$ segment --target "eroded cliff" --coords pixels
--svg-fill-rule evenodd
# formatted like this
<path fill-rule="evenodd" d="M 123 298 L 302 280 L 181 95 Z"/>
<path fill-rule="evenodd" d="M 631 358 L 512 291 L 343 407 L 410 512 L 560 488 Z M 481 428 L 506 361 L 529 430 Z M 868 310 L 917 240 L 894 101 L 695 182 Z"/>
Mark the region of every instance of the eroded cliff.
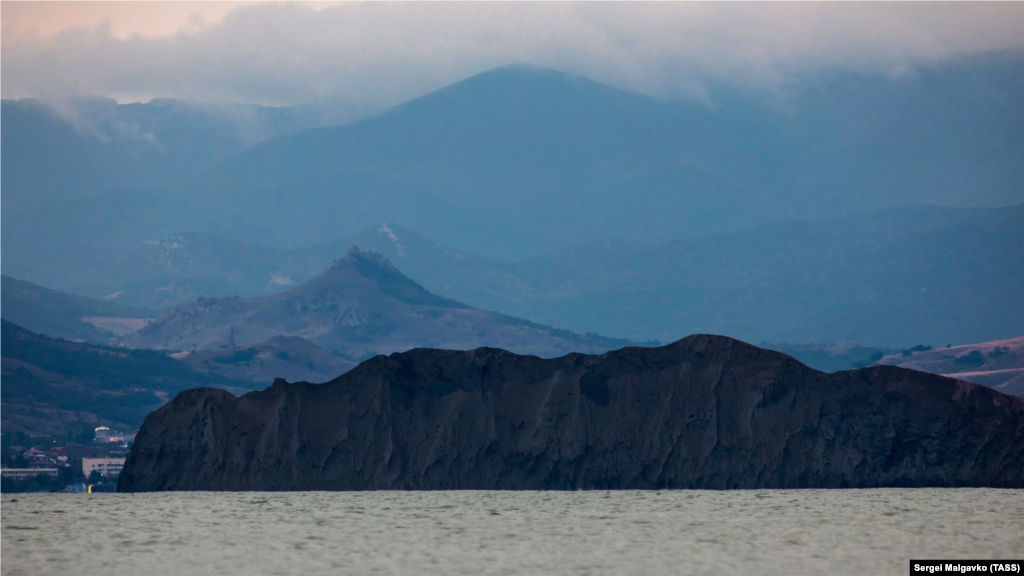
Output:
<path fill-rule="evenodd" d="M 120 477 L 118 491 L 225 490 L 760 488 L 915 486 L 1024 487 L 1024 400 L 950 378 L 886 366 L 829 374 L 815 371 L 787 356 L 720 336 L 696 335 L 661 348 L 629 348 L 594 356 L 575 354 L 548 360 L 485 348 L 465 352 L 423 349 L 373 358 L 331 382 L 320 385 L 277 381 L 272 387 L 237 398 L 219 389 L 188 390 L 146 418 Z"/>

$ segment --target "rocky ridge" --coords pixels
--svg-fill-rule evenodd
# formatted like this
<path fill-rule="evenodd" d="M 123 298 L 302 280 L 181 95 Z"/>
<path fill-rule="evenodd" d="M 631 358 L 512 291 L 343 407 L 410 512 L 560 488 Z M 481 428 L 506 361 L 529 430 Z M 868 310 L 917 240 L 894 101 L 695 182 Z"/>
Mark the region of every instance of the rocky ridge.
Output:
<path fill-rule="evenodd" d="M 119 479 L 118 491 L 214 490 L 535 489 L 711 489 L 965 486 L 1024 487 L 1024 401 L 972 383 L 886 365 L 829 374 L 808 368 L 788 356 L 721 336 L 695 335 L 659 348 L 631 347 L 595 356 L 574 354 L 548 360 L 484 347 L 466 352 L 423 349 L 375 357 L 325 385 L 276 381 L 272 387 L 237 398 L 220 389 L 187 390 L 146 418 Z"/>

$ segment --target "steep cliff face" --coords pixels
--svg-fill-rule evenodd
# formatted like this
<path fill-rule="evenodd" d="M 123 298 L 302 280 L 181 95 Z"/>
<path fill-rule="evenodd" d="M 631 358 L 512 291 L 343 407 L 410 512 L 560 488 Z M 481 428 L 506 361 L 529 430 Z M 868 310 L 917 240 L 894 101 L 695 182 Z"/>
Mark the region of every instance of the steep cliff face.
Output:
<path fill-rule="evenodd" d="M 829 374 L 811 370 L 788 356 L 719 336 L 695 335 L 661 348 L 629 348 L 594 356 L 575 354 L 548 360 L 485 348 L 465 352 L 423 349 L 373 358 L 326 385 L 277 381 L 271 388 L 236 398 L 221 389 L 188 390 L 146 418 L 119 480 L 118 491 L 205 490 L 533 489 L 874 487 L 879 486 L 969 486 L 1024 487 L 1024 401 L 984 387 L 939 376 L 886 366 Z"/>

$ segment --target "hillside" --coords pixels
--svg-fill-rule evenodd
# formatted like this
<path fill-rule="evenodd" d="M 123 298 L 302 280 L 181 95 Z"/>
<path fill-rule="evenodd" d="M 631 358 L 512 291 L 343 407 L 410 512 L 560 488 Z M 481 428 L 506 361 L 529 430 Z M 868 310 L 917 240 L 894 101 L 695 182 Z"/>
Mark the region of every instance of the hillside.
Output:
<path fill-rule="evenodd" d="M 828 375 L 808 368 L 788 356 L 719 336 L 695 335 L 658 349 L 631 347 L 595 356 L 574 354 L 548 360 L 487 348 L 468 351 L 418 350 L 375 357 L 325 385 L 278 381 L 270 388 L 237 398 L 219 389 L 190 390 L 146 418 L 118 481 L 118 492 L 189 490 L 234 491 L 506 489 L 760 489 L 906 487 L 1024 487 L 1024 401 L 971 383 L 886 365 Z"/>
<path fill-rule="evenodd" d="M 969 343 L 1018 336 L 1024 321 L 1024 302 L 1017 287 L 1024 285 L 1024 205 L 995 209 L 960 209 L 920 206 L 879 210 L 826 222 L 792 222 L 769 225 L 733 234 L 684 239 L 648 249 L 632 250 L 618 258 L 601 258 L 603 250 L 561 255 L 547 260 L 554 266 L 568 258 L 580 272 L 572 282 L 560 282 L 558 277 L 535 274 L 527 285 L 541 287 L 544 297 L 501 309 L 509 313 L 562 326 L 634 338 L 653 338 L 668 342 L 690 331 L 722 333 L 753 341 L 823 342 L 845 341 L 900 349 L 919 342 Z"/>
<path fill-rule="evenodd" d="M 809 367 L 825 372 L 834 372 L 865 367 L 875 364 L 875 359 L 882 357 L 887 352 L 881 349 L 854 344 L 831 344 L 833 345 L 773 343 L 761 342 L 760 347 L 784 353 L 796 359 Z"/>
<path fill-rule="evenodd" d="M 591 335 L 583 336 L 479 309 L 432 294 L 403 274 L 381 255 L 353 247 L 347 255 L 317 277 L 282 293 L 255 298 L 227 297 L 205 298 L 172 309 L 141 330 L 125 337 L 125 345 L 136 348 L 151 348 L 167 350 L 212 350 L 228 344 L 232 337 L 238 345 L 259 342 L 278 335 L 301 337 L 330 352 L 359 360 L 373 355 L 422 347 L 464 349 L 486 345 L 501 346 L 523 353 L 554 357 L 574 351 L 602 351 L 627 345 L 631 342 Z"/>
<path fill-rule="evenodd" d="M 141 424 L 145 416 L 182 390 L 205 386 L 219 386 L 241 394 L 255 387 L 252 383 L 220 376 L 199 373 L 160 352 L 98 346 L 51 338 L 33 333 L 2 319 L 1 366 L 3 383 L 0 393 L 2 400 L 2 430 L 39 434 L 59 434 L 104 425 L 120 429 L 135 429 Z"/>
<path fill-rule="evenodd" d="M 337 252 L 311 255 L 300 251 L 288 251 L 243 242 L 205 232 L 184 232 L 116 248 L 118 257 L 104 259 L 102 250 L 76 261 L 75 254 L 62 254 L 59 259 L 68 265 L 60 270 L 45 268 L 37 261 L 19 262 L 11 265 L 19 269 L 23 263 L 26 273 L 38 274 L 55 285 L 59 282 L 65 289 L 99 298 L 162 309 L 190 301 L 202 296 L 230 294 L 253 296 L 278 292 L 309 279 L 319 273 L 337 257 Z"/>
<path fill-rule="evenodd" d="M 925 350 L 906 349 L 902 353 L 885 356 L 877 362 L 882 365 L 893 365 L 915 370 L 939 374 L 988 386 L 1007 394 L 1024 396 L 1024 336 L 1011 339 Z"/>
<path fill-rule="evenodd" d="M 509 265 L 445 247 L 406 228 L 378 225 L 356 233 L 304 248 L 282 249 L 247 242 L 207 232 L 181 232 L 128 245 L 121 245 L 111 238 L 98 238 L 84 229 L 75 230 L 101 244 L 89 252 L 80 247 L 45 258 L 35 253 L 17 253 L 4 261 L 5 269 L 15 270 L 47 285 L 109 301 L 156 308 L 166 308 L 194 300 L 199 297 L 232 294 L 243 296 L 260 296 L 284 291 L 315 277 L 350 247 L 354 245 L 385 254 L 394 261 L 415 270 L 417 278 L 425 277 L 436 285 L 432 290 L 442 293 L 467 281 L 481 281 L 480 273 L 484 271 L 495 274 L 509 273 Z M 155 198 L 151 210 L 158 211 L 170 208 Z M 75 224 L 69 221 L 67 225 L 73 229 Z"/>
<path fill-rule="evenodd" d="M 318 274 L 352 244 L 382 253 L 425 288 L 480 308 L 494 310 L 540 323 L 641 339 L 671 340 L 692 331 L 727 333 L 753 341 L 826 342 L 846 341 L 899 349 L 921 342 L 975 342 L 1016 336 L 1024 322 L 1024 308 L 1015 288 L 1024 283 L 1024 204 L 1005 208 L 968 209 L 928 206 L 889 208 L 824 222 L 791 221 L 730 234 L 681 238 L 664 244 L 609 240 L 522 261 L 506 262 L 447 247 L 399 225 L 378 225 L 355 234 L 306 248 L 283 250 L 205 233 L 182 233 L 138 245 L 116 262 L 63 255 L 61 268 L 43 276 L 50 282 L 77 283 L 79 292 L 97 296 L 118 295 L 111 301 L 165 307 L 212 295 L 262 296 L 293 288 Z"/>
<path fill-rule="evenodd" d="M 9 223 L 8 217 L 109 191 L 137 189 L 167 189 L 183 183 L 200 172 L 263 140 L 289 134 L 305 128 L 330 124 L 328 115 L 315 107 L 276 108 L 234 104 L 206 105 L 171 99 L 154 99 L 150 102 L 119 104 L 111 99 L 95 97 L 69 98 L 55 106 L 37 99 L 3 100 L 0 104 L 4 121 L 0 132 L 6 160 L 2 176 L 4 195 L 4 225 Z"/>
<path fill-rule="evenodd" d="M 0 309 L 3 319 L 33 331 L 57 338 L 83 340 L 95 343 L 106 343 L 112 338 L 138 329 L 158 314 L 153 310 L 63 293 L 4 275 L 0 281 L 0 300 L 3 305 Z"/>
<path fill-rule="evenodd" d="M 776 97 L 714 86 L 707 103 L 657 100 L 556 72 L 522 67 L 502 68 L 472 77 L 359 122 L 304 131 L 267 141 L 243 152 L 212 137 L 200 139 L 203 161 L 158 172 L 168 177 L 120 181 L 117 187 L 90 192 L 88 197 L 23 212 L 3 211 L 4 273 L 65 290 L 72 285 L 44 280 L 45 271 L 117 261 L 119 251 L 186 231 L 211 233 L 276 248 L 305 247 L 386 223 L 411 228 L 442 244 L 500 260 L 523 260 L 611 238 L 658 244 L 681 236 L 731 232 L 773 222 L 832 219 L 868 210 L 910 204 L 993 207 L 1022 202 L 1024 110 L 1023 58 L 1018 54 L 980 56 L 919 71 L 894 80 L 842 71 L 790 87 Z M 42 167 L 26 173 L 23 186 L 41 186 L 65 164 L 47 156 L 47 147 L 23 145 L 34 151 L 24 164 Z M 174 159 L 194 154 L 193 139 L 161 139 Z M 16 153 L 34 131 L 15 131 L 4 123 L 4 143 Z M 16 172 L 3 171 L 5 195 Z M 142 158 L 150 153 L 144 141 L 135 143 Z"/>
<path fill-rule="evenodd" d="M 393 226 L 391 235 L 380 234 L 376 247 L 429 289 L 480 307 L 551 325 L 632 338 L 671 341 L 691 332 L 721 333 L 757 342 L 858 342 L 875 347 L 901 349 L 920 342 L 969 343 L 1018 336 L 1024 321 L 1024 302 L 1017 287 L 1024 285 L 1024 206 L 965 209 L 931 206 L 887 208 L 827 221 L 789 221 L 729 234 L 684 237 L 670 242 L 651 244 L 623 241 L 606 241 L 519 262 L 500 262 L 457 251 L 425 246 L 420 236 Z"/>
<path fill-rule="evenodd" d="M 297 337 L 277 336 L 264 341 L 240 346 L 174 354 L 174 357 L 196 371 L 266 385 L 279 378 L 312 382 L 323 382 L 333 379 L 354 367 L 356 362 L 326 352 L 308 341 Z"/>
<path fill-rule="evenodd" d="M 785 220 L 831 218 L 894 205 L 929 203 L 963 206 L 996 206 L 1023 201 L 1020 190 L 1024 169 L 1016 160 L 1024 149 L 1023 58 L 987 56 L 973 61 L 932 68 L 899 82 L 838 72 L 808 86 L 794 87 L 784 103 L 723 88 L 709 95 L 712 105 L 652 99 L 551 70 L 511 66 L 482 73 L 399 106 L 378 116 L 346 125 L 309 130 L 261 144 L 199 175 L 184 192 L 204 204 L 202 230 L 215 225 L 233 237 L 281 246 L 296 246 L 387 221 L 411 227 L 447 245 L 469 247 L 483 256 L 520 259 L 611 237 L 660 242 L 684 234 L 722 233 Z M 230 210 L 244 202 L 253 208 L 240 215 Z"/>

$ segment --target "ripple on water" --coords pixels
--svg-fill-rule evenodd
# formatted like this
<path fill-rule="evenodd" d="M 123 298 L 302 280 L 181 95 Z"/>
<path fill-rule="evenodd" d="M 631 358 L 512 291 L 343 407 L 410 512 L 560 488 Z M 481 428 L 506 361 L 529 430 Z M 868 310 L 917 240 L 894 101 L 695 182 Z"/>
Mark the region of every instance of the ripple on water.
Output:
<path fill-rule="evenodd" d="M 716 574 L 905 573 L 909 557 L 990 558 L 1016 556 L 1024 549 L 1024 491 L 972 489 L 887 490 L 535 492 L 194 493 L 4 496 L 2 500 L 2 574 L 305 574 Z"/>

